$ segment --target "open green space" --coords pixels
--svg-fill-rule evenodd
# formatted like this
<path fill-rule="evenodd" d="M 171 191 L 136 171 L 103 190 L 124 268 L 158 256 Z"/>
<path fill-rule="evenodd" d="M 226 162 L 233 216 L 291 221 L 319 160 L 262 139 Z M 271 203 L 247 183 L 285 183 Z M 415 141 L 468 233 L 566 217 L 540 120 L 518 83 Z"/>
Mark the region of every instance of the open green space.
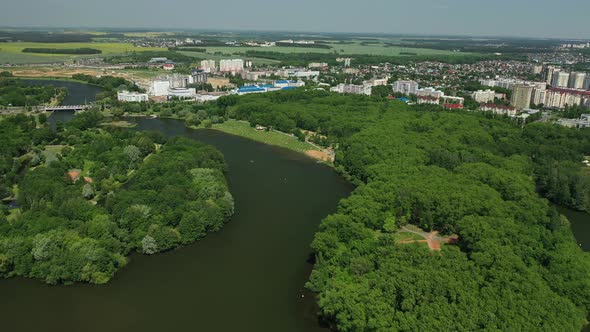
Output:
<path fill-rule="evenodd" d="M 318 150 L 317 148 L 307 143 L 299 141 L 297 138 L 281 133 L 273 131 L 257 130 L 251 127 L 247 122 L 234 120 L 229 120 L 223 123 L 213 125 L 213 129 L 219 130 L 228 133 L 244 137 L 264 143 L 283 147 L 301 152 L 304 152 L 308 150 Z"/>

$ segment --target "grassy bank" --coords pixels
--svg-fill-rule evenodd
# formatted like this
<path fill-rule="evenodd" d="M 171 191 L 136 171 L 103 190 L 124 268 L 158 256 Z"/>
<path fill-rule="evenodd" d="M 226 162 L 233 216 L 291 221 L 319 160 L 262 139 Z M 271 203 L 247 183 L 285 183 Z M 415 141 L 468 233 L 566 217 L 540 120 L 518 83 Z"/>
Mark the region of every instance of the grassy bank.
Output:
<path fill-rule="evenodd" d="M 253 128 L 246 122 L 234 120 L 229 120 L 221 124 L 217 124 L 213 125 L 213 129 L 222 131 L 231 134 L 240 136 L 268 144 L 287 148 L 298 152 L 305 153 L 310 150 L 314 151 L 318 151 L 320 150 L 308 143 L 299 141 L 297 138 L 281 133 L 273 131 L 260 131 Z"/>

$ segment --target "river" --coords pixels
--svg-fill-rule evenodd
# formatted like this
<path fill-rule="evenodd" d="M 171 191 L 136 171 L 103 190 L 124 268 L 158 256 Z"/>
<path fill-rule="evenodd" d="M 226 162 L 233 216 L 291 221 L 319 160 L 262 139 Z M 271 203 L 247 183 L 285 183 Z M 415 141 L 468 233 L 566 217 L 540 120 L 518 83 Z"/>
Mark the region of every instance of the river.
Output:
<path fill-rule="evenodd" d="M 97 94 L 103 91 L 101 87 L 93 85 L 81 83 L 76 81 L 60 80 L 32 79 L 23 79 L 24 82 L 34 85 L 51 85 L 57 87 L 64 87 L 68 89 L 68 93 L 60 105 L 83 105 L 95 101 Z"/>
<path fill-rule="evenodd" d="M 321 220 L 335 209 L 339 200 L 350 193 L 352 187 L 330 168 L 298 153 L 211 130 L 190 130 L 179 120 L 138 118 L 126 120 L 138 122 L 137 130 L 157 130 L 167 135 L 182 135 L 213 145 L 223 152 L 229 167 L 228 184 L 235 199 L 236 211 L 232 219 L 220 232 L 209 235 L 195 244 L 155 256 L 133 255 L 129 264 L 106 285 L 76 284 L 72 286 L 48 286 L 37 280 L 17 278 L 0 281 L 0 310 L 2 317 L 2 330 L 14 332 L 21 331 L 251 331 L 323 331 L 318 325 L 314 297 L 303 289 L 312 267 L 308 260 L 311 251 L 309 246 Z M 50 121 L 65 120 L 72 115 L 68 112 L 55 112 Z"/>
<path fill-rule="evenodd" d="M 39 281 L 20 278 L 0 280 L 0 306 L 2 329 L 8 331 L 211 331 L 328 331 L 318 325 L 314 297 L 303 289 L 312 267 L 307 261 L 310 253 L 309 245 L 322 218 L 334 211 L 338 201 L 349 194 L 353 188 L 330 168 L 295 152 L 211 130 L 188 130 L 182 121 L 165 119 L 130 118 L 126 121 L 137 123 L 136 130 L 157 130 L 168 136 L 181 135 L 213 145 L 223 153 L 229 166 L 228 183 L 236 204 L 236 212 L 232 219 L 220 232 L 209 235 L 197 243 L 169 252 L 152 256 L 134 254 L 128 266 L 118 272 L 107 285 L 76 284 L 71 286 L 48 286 Z M 568 217 L 577 240 L 585 251 L 590 250 L 590 214 L 560 208 L 561 213 Z M 50 122 L 66 121 L 72 117 L 72 112 L 54 112 Z"/>

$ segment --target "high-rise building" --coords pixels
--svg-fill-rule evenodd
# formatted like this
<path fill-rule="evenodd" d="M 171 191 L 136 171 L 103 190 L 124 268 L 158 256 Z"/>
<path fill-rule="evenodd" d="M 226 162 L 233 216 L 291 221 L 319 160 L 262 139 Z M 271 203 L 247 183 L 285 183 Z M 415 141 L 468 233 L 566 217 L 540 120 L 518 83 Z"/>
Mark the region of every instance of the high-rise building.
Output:
<path fill-rule="evenodd" d="M 558 72 L 554 72 L 553 74 L 552 81 L 551 85 L 554 87 L 564 87 L 564 88 L 568 86 L 570 74 L 566 72 L 560 71 Z"/>
<path fill-rule="evenodd" d="M 233 59 L 229 60 L 220 60 L 219 69 L 221 72 L 225 72 L 238 73 L 242 72 L 244 68 L 244 60 L 240 59 Z"/>
<path fill-rule="evenodd" d="M 418 89 L 418 83 L 414 81 L 400 80 L 397 81 L 393 83 L 393 92 L 407 94 L 407 95 L 412 94 L 416 94 L 416 93 Z"/>
<path fill-rule="evenodd" d="M 529 108 L 532 97 L 533 87 L 529 85 L 522 84 L 518 84 L 513 86 L 512 93 L 511 103 L 513 107 L 520 110 Z"/>
<path fill-rule="evenodd" d="M 208 81 L 209 73 L 202 71 L 194 71 L 191 76 L 189 82 L 189 83 L 196 84 L 200 84 L 207 83 Z"/>
<path fill-rule="evenodd" d="M 586 76 L 587 76 L 586 73 L 580 72 L 571 72 L 570 74 L 568 86 L 569 88 L 578 89 L 583 89 Z"/>
<path fill-rule="evenodd" d="M 552 81 L 554 72 L 559 71 L 559 69 L 553 66 L 550 65 L 545 68 L 544 74 L 543 76 L 547 84 L 552 84 Z"/>
<path fill-rule="evenodd" d="M 586 90 L 590 90 L 590 75 L 587 75 L 584 81 L 584 84 L 583 89 Z"/>
<path fill-rule="evenodd" d="M 200 68 L 205 72 L 209 73 L 213 73 L 217 71 L 217 69 L 215 60 L 202 60 L 201 62 L 201 66 Z"/>
<path fill-rule="evenodd" d="M 535 89 L 533 90 L 533 94 L 532 103 L 536 105 L 545 104 L 546 100 L 547 92 L 547 90 L 543 89 L 544 90 L 539 89 Z"/>

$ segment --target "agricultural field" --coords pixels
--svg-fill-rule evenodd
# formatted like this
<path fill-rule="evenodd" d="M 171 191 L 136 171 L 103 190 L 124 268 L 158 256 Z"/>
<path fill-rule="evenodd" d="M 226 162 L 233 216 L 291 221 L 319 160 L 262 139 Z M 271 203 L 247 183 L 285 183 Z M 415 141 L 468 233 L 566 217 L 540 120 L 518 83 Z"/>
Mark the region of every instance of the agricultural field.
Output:
<path fill-rule="evenodd" d="M 0 64 L 10 63 L 12 64 L 35 63 L 39 63 L 62 62 L 82 57 L 92 57 L 109 55 L 122 54 L 129 52 L 154 51 L 163 51 L 163 48 L 140 48 L 128 43 L 45 43 L 23 42 L 12 42 L 8 43 L 0 43 Z M 103 54 L 97 55 L 60 55 L 23 53 L 22 50 L 26 48 L 50 48 L 67 49 L 92 48 L 101 50 Z"/>
<path fill-rule="evenodd" d="M 236 54 L 248 51 L 264 51 L 284 53 L 332 53 L 336 52 L 341 55 L 348 55 L 363 54 L 389 56 L 398 56 L 404 53 L 414 53 L 418 55 L 465 55 L 469 53 L 430 49 L 420 48 L 414 48 L 391 46 L 383 44 L 373 44 L 363 45 L 357 42 L 349 44 L 328 44 L 333 47 L 331 49 L 319 48 L 295 47 L 285 47 L 281 46 L 273 47 L 233 47 L 229 46 L 215 47 L 205 47 L 208 53 L 220 52 L 226 54 Z"/>

